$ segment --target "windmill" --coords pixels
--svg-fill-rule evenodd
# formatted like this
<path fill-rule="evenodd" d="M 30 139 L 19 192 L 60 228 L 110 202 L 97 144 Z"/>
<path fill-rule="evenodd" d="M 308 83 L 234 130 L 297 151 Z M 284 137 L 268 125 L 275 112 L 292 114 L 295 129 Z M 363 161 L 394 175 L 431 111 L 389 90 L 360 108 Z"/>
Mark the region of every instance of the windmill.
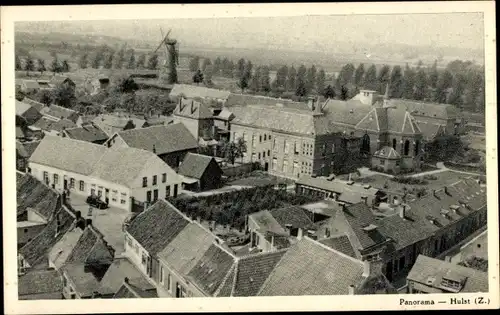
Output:
<path fill-rule="evenodd" d="M 165 60 L 162 68 L 160 71 L 160 78 L 168 84 L 172 84 L 177 83 L 177 73 L 176 68 L 179 63 L 179 45 L 176 39 L 173 39 L 168 37 L 171 32 L 171 28 L 164 37 L 163 29 L 160 28 L 162 39 L 159 45 L 153 53 L 155 54 L 164 44 L 165 48 Z"/>

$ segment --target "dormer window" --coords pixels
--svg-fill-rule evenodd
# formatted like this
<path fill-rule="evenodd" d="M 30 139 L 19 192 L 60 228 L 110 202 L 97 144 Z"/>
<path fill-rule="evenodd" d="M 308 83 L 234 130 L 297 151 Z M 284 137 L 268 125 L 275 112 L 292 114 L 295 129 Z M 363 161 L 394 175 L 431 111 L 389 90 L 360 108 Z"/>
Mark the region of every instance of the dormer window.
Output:
<path fill-rule="evenodd" d="M 467 277 L 463 276 L 452 270 L 449 270 L 443 277 L 440 285 L 442 288 L 452 292 L 459 292 L 463 287 L 467 279 Z"/>

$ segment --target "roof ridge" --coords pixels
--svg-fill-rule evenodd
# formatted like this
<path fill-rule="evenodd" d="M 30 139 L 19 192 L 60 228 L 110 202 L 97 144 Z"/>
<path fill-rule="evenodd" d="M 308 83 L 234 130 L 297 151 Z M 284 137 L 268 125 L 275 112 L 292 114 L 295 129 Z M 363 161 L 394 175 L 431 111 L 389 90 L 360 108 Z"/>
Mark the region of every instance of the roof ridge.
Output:
<path fill-rule="evenodd" d="M 231 296 L 233 296 L 236 286 L 238 277 L 239 269 L 239 259 L 235 261 L 234 266 L 234 276 L 232 280 L 232 284 L 230 297 Z"/>
<path fill-rule="evenodd" d="M 312 239 L 306 236 L 305 236 L 302 238 L 308 240 L 321 247 L 329 251 L 339 255 L 359 264 L 363 264 L 363 262 L 362 261 L 352 257 L 334 249 L 323 244 L 318 241 Z"/>
<path fill-rule="evenodd" d="M 281 257 L 276 263 L 271 271 L 272 272 L 269 272 L 266 278 L 255 295 L 255 296 L 259 296 L 262 291 L 270 280 L 269 280 L 271 277 L 275 272 L 277 268 L 283 260 L 286 254 L 285 252 Z M 287 250 L 288 252 L 288 249 Z"/>
<path fill-rule="evenodd" d="M 229 277 L 231 273 L 234 269 L 237 262 L 233 262 L 233 263 L 228 271 L 228 273 L 226 273 L 223 279 L 223 280 L 217 289 L 214 293 L 214 296 L 217 297 L 220 293 L 220 292 L 226 283 L 229 279 Z M 232 291 L 231 290 L 230 296 L 232 295 Z"/>
<path fill-rule="evenodd" d="M 263 256 L 273 254 L 283 252 L 285 252 L 289 249 L 287 248 L 283 248 L 278 250 L 265 252 L 251 253 L 247 254 L 243 256 L 238 257 L 240 261 L 243 260 L 259 256 Z"/>

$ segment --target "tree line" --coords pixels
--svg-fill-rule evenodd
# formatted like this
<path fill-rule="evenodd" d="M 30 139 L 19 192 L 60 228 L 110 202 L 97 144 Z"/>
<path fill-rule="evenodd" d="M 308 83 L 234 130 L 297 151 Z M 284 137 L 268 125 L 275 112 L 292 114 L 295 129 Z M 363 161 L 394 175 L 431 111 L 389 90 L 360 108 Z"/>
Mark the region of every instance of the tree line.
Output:
<path fill-rule="evenodd" d="M 108 69 L 148 69 L 153 70 L 157 68 L 159 62 L 159 58 L 158 54 L 151 54 L 149 55 L 145 53 L 137 54 L 134 49 L 123 46 L 118 50 L 115 49 L 106 45 L 96 48 L 94 52 L 90 52 L 84 51 L 84 53 L 80 55 L 78 62 L 80 69 L 92 68 L 97 69 L 101 67 Z"/>
<path fill-rule="evenodd" d="M 353 97 L 362 89 L 374 90 L 381 94 L 388 93 L 389 98 L 397 98 L 438 103 L 452 104 L 462 109 L 483 112 L 484 108 L 485 97 L 484 90 L 484 68 L 476 65 L 470 61 L 455 60 L 449 63 L 445 69 L 438 69 L 436 60 L 431 67 L 426 67 L 421 60 L 416 67 L 410 67 L 407 63 L 405 67 L 384 65 L 377 69 L 376 65 L 354 64 L 350 63 L 343 66 L 337 76 L 327 76 L 325 70 L 314 65 L 307 67 L 302 64 L 298 67 L 282 65 L 277 68 L 275 78 L 271 81 L 270 66 L 254 66 L 252 62 L 243 58 L 235 62 L 227 58 L 217 57 L 212 63 L 211 59 L 195 56 L 190 59 L 189 70 L 194 72 L 193 81 L 198 84 L 202 82 L 211 83 L 213 75 L 236 79 L 238 86 L 244 94 L 245 91 L 277 97 L 290 98 L 301 100 L 312 94 L 319 94 L 326 98 L 345 100 Z"/>
<path fill-rule="evenodd" d="M 55 73 L 61 73 L 70 72 L 70 66 L 68 60 L 59 60 L 57 54 L 53 53 L 52 56 L 53 59 L 48 68 L 46 67 L 44 58 L 34 58 L 28 54 L 24 60 L 24 66 L 22 60 L 17 54 L 15 57 L 15 70 L 20 71 L 25 70 L 28 76 L 30 71 L 32 72 L 37 71 L 42 74 L 47 71 Z"/>

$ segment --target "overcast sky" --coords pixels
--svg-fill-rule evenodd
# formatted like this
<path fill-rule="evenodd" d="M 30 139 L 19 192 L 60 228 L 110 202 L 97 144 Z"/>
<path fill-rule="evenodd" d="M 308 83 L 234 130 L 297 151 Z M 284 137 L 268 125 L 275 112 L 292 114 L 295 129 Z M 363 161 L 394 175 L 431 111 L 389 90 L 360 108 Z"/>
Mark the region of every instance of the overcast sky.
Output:
<path fill-rule="evenodd" d="M 134 21 L 130 20 L 71 22 L 64 22 L 64 28 L 59 27 L 61 22 L 41 22 L 45 25 L 36 27 L 42 31 L 80 31 L 129 38 L 141 38 L 155 40 L 160 38 L 160 25 L 164 30 L 172 28 L 172 36 L 188 44 L 234 47 L 266 47 L 275 45 L 284 48 L 296 48 L 303 46 L 308 49 L 313 49 L 315 45 L 334 47 L 339 42 L 383 44 L 399 43 L 412 45 L 483 49 L 483 18 L 481 13 L 442 13 L 444 14 L 370 15 L 317 16 L 260 18 L 179 19 L 175 20 L 146 20 Z"/>

